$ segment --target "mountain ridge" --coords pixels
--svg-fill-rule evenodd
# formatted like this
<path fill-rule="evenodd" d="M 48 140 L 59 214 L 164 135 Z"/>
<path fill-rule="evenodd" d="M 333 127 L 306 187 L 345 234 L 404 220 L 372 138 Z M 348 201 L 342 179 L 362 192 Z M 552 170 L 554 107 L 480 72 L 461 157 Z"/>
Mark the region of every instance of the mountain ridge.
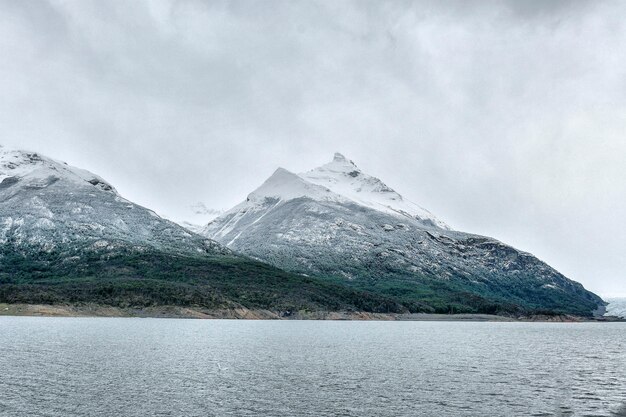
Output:
<path fill-rule="evenodd" d="M 404 198 L 375 177 L 369 176 L 341 154 L 336 154 L 331 163 L 299 175 L 280 168 L 242 202 L 207 225 L 200 236 L 122 197 L 103 177 L 33 152 L 0 149 L 0 302 L 46 304 L 100 303 L 124 308 L 172 305 L 217 309 L 232 308 L 267 309 L 289 315 L 296 311 L 364 311 L 382 313 L 479 313 L 517 315 L 536 312 L 588 315 L 604 301 L 529 254 L 491 238 L 455 231 L 426 210 Z"/>
<path fill-rule="evenodd" d="M 413 203 L 408 204 L 400 194 L 385 185 L 382 181 L 363 172 L 341 154 L 336 154 L 330 163 L 298 175 L 291 173 L 286 177 L 300 188 L 298 193 L 257 193 L 211 222 L 202 231 L 203 235 L 216 240 L 231 249 L 289 271 L 322 277 L 355 287 L 398 297 L 405 301 L 417 301 L 436 311 L 460 309 L 471 312 L 484 311 L 472 305 L 471 297 L 480 297 L 480 304 L 497 304 L 508 310 L 512 304 L 529 310 L 552 310 L 590 314 L 603 301 L 526 251 L 520 251 L 492 238 L 453 230 L 426 210 Z"/>
<path fill-rule="evenodd" d="M 143 308 L 172 305 L 208 309 L 267 309 L 284 315 L 294 311 L 338 310 L 400 312 L 407 311 L 407 307 L 390 298 L 286 272 L 261 262 L 236 254 L 214 241 L 189 231 L 175 223 L 160 217 L 155 212 L 121 197 L 113 186 L 99 176 L 33 152 L 7 150 L 0 147 L 0 302 L 15 304 L 56 304 L 69 305 L 98 304 L 124 308 Z"/>
<path fill-rule="evenodd" d="M 115 188 L 101 177 L 90 172 L 33 152 L 11 150 L 1 147 L 0 155 L 0 243 L 7 244 L 33 246 L 37 245 L 46 251 L 60 244 L 70 243 L 95 248 L 118 245 L 122 242 L 144 248 L 164 250 L 174 253 L 224 251 L 221 246 L 207 238 L 201 238 L 176 224 L 160 217 L 153 211 L 132 202 L 119 195 Z"/>
<path fill-rule="evenodd" d="M 378 178 L 369 175 L 360 170 L 357 165 L 342 154 L 337 152 L 333 157 L 333 161 L 298 175 L 309 182 L 327 187 L 337 194 L 348 198 L 358 204 L 391 214 L 398 214 L 406 217 L 415 218 L 425 223 L 429 223 L 443 229 L 452 229 L 426 209 L 404 198 Z"/>

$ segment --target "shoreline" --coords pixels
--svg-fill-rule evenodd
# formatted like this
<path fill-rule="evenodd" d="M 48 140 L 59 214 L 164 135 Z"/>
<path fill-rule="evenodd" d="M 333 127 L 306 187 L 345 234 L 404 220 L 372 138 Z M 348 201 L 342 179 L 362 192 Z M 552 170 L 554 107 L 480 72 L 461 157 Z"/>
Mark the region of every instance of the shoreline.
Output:
<path fill-rule="evenodd" d="M 327 312 L 323 311 L 303 312 L 297 312 L 289 314 L 267 310 L 252 310 L 245 308 L 211 310 L 197 307 L 164 306 L 140 308 L 125 308 L 97 305 L 56 305 L 12 304 L 0 303 L 0 316 L 55 317 L 65 317 L 152 318 L 205 319 L 254 320 L 320 320 L 343 321 L 445 321 L 470 322 L 622 322 L 626 321 L 617 317 L 595 317 L 591 318 L 566 315 L 557 315 L 553 316 L 541 315 L 522 317 L 512 317 L 484 314 L 440 314 L 418 313 L 380 313 L 358 312 Z"/>

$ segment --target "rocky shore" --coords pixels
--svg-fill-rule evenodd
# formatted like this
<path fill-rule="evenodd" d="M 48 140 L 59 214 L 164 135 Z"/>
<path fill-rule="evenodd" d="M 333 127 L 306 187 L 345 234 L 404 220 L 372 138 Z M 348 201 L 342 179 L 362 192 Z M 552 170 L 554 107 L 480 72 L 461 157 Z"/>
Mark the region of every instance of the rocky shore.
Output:
<path fill-rule="evenodd" d="M 139 308 L 122 308 L 92 304 L 82 305 L 44 305 L 22 304 L 0 304 L 0 316 L 78 317 L 125 317 L 158 318 L 221 319 L 270 320 L 350 320 L 363 321 L 367 320 L 388 321 L 462 321 L 485 322 L 611 322 L 626 321 L 617 317 L 600 317 L 590 318 L 565 315 L 537 315 L 516 317 L 482 314 L 426 314 L 422 313 L 408 314 L 356 312 L 326 312 L 322 311 L 308 312 L 278 312 L 266 310 L 252 310 L 244 308 L 213 310 L 191 307 L 166 306 Z"/>

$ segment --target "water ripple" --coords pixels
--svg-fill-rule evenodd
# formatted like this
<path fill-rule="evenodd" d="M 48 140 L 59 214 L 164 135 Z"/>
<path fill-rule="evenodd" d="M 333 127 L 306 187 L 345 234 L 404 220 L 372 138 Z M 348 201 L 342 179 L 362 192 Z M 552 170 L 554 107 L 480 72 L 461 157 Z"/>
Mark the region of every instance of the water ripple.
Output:
<path fill-rule="evenodd" d="M 550 323 L 306 322 L 202 321 L 189 320 L 30 318 L 1 317 L 0 322 L 0 417 L 39 416 L 49 417 L 100 416 L 342 416 L 350 417 L 455 416 L 626 416 L 626 326 L 622 323 L 554 324 Z"/>

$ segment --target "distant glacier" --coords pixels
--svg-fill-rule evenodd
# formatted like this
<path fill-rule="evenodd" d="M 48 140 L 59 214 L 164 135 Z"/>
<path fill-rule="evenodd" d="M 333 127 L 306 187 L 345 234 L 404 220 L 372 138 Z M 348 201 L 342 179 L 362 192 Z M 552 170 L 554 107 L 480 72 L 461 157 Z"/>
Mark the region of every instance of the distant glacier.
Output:
<path fill-rule="evenodd" d="M 626 318 L 626 298 L 607 298 L 606 300 L 609 304 L 607 307 L 607 311 L 606 315 L 611 316 L 617 316 Z"/>

